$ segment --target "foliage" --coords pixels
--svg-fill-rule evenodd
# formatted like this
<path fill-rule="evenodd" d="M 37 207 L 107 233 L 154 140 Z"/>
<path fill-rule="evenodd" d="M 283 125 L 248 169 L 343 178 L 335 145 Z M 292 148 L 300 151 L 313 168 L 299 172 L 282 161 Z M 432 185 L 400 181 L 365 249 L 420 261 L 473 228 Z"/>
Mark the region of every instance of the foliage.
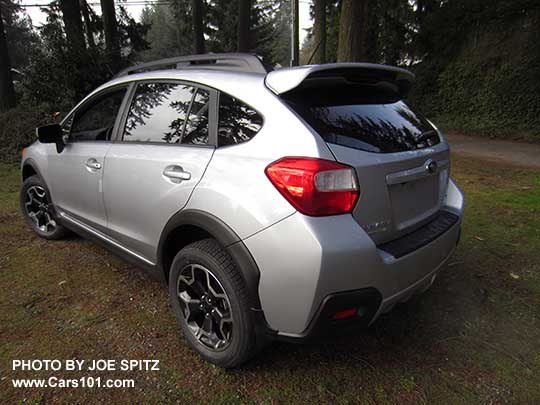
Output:
<path fill-rule="evenodd" d="M 27 48 L 36 46 L 39 42 L 37 32 L 33 31 L 31 21 L 27 14 L 12 0 L 3 0 L 8 6 L 3 8 L 4 24 L 6 36 L 8 41 L 8 51 L 12 68 L 19 69 L 23 68 L 28 62 L 28 57 Z M 19 80 L 15 76 L 14 80 Z"/>
<path fill-rule="evenodd" d="M 156 4 L 144 8 L 141 21 L 151 27 L 145 37 L 149 45 L 149 49 L 139 54 L 140 60 L 149 60 L 189 54 L 193 54 L 193 40 L 191 6 L 191 0 L 172 0 L 171 4 L 163 5 Z M 290 7 L 287 0 L 278 0 L 271 4 L 267 2 L 253 2 L 251 15 L 250 44 L 251 51 L 261 55 L 266 60 L 283 65 L 289 65 L 290 23 L 289 19 Z M 238 34 L 237 30 L 238 12 L 238 0 L 208 0 L 203 2 L 203 19 L 206 49 L 210 52 L 233 52 L 237 51 Z"/>
<path fill-rule="evenodd" d="M 52 3 L 46 10 L 48 15 L 46 24 L 38 28 L 39 38 L 39 46 L 30 47 L 27 51 L 28 61 L 23 71 L 20 94 L 21 104 L 39 106 L 49 112 L 62 110 L 67 111 L 78 101 L 91 91 L 114 75 L 118 69 L 125 65 L 129 64 L 129 60 L 134 52 L 145 48 L 146 44 L 142 37 L 146 31 L 146 25 L 136 22 L 128 15 L 123 7 L 118 7 L 118 26 L 121 46 L 124 53 L 120 66 L 115 66 L 105 50 L 103 36 L 98 31 L 95 36 L 98 46 L 87 48 L 84 53 L 75 55 L 70 52 L 65 34 L 59 9 L 57 3 Z M 102 25 L 99 17 L 93 15 L 94 29 L 100 29 Z"/>
<path fill-rule="evenodd" d="M 190 48 L 190 44 L 187 38 L 180 31 L 173 12 L 172 8 L 166 5 L 155 5 L 144 7 L 141 18 L 142 23 L 150 27 L 144 39 L 146 40 L 149 45 L 148 49 L 138 54 L 138 59 L 145 61 L 159 59 L 187 53 Z"/>
<path fill-rule="evenodd" d="M 520 132 L 540 136 L 540 97 L 540 53 L 537 46 L 540 36 L 540 11 L 532 6 L 532 2 L 520 1 L 509 4 L 500 0 L 490 3 L 480 0 L 469 2 L 455 0 L 441 6 L 431 15 L 426 17 L 424 26 L 417 38 L 417 50 L 425 52 L 420 63 L 413 67 L 418 77 L 417 84 L 410 97 L 443 127 L 499 135 Z M 452 29 L 458 21 L 464 22 L 461 30 Z M 444 18 L 447 24 L 441 24 Z"/>
<path fill-rule="evenodd" d="M 42 125 L 49 124 L 55 120 L 54 116 L 42 112 L 32 111 L 26 111 L 19 108 L 15 108 L 6 112 L 0 113 L 0 161 L 5 162 L 12 162 L 20 160 L 20 151 L 35 140 L 35 128 Z"/>
<path fill-rule="evenodd" d="M 121 47 L 124 51 L 124 64 L 127 64 L 128 62 L 136 53 L 147 49 L 149 45 L 144 38 L 150 27 L 149 25 L 142 22 L 140 23 L 136 22 L 134 18 L 130 15 L 128 13 L 125 7 L 120 4 L 117 7 L 117 12 L 116 14 Z"/>
<path fill-rule="evenodd" d="M 371 0 L 369 4 L 367 52 L 366 62 L 372 62 L 392 64 L 403 64 L 410 56 L 415 26 L 414 27 L 415 17 L 412 3 L 406 0 Z M 341 1 L 337 0 L 327 0 L 327 62 L 333 62 L 337 61 L 337 52 L 339 39 L 340 23 Z M 317 45 L 310 42 L 314 32 L 310 28 L 306 45 L 309 49 L 309 54 L 305 59 L 306 64 Z M 314 16 L 314 10 L 312 5 L 310 9 L 312 19 Z"/>
<path fill-rule="evenodd" d="M 96 46 L 90 46 L 81 54 L 74 55 L 69 49 L 61 14 L 57 3 L 53 2 L 44 9 L 47 13 L 47 22 L 37 30 L 33 30 L 28 16 L 22 9 L 9 7 L 5 20 L 10 54 L 13 66 L 21 73 L 15 75 L 15 87 L 20 107 L 2 114 L 0 118 L 1 155 L 2 159 L 17 159 L 19 150 L 26 144 L 34 140 L 34 127 L 52 122 L 52 113 L 59 111 L 69 111 L 73 105 L 92 90 L 109 79 L 119 67 L 128 64 L 134 53 L 146 47 L 146 43 L 143 39 L 147 27 L 143 24 L 135 22 L 126 12 L 124 8 L 119 5 L 117 12 L 118 27 L 123 54 L 121 66 L 113 66 L 104 49 L 101 18 L 93 13 L 90 20 Z"/>
<path fill-rule="evenodd" d="M 69 110 L 76 101 L 110 77 L 113 73 L 108 63 L 102 63 L 102 49 L 88 49 L 86 53 L 75 55 L 69 51 L 58 6 L 53 4 L 48 10 L 47 23 L 39 28 L 40 40 L 40 46 L 29 49 L 29 63 L 24 69 L 21 84 L 22 89 L 21 104 L 45 107 L 47 111 Z"/>
<path fill-rule="evenodd" d="M 536 0 L 517 0 L 510 2 L 502 0 L 413 0 L 371 0 L 369 15 L 369 44 L 366 61 L 411 67 L 418 77 L 411 98 L 422 110 L 444 127 L 491 134 L 506 134 L 515 131 L 540 135 L 540 99 L 537 95 L 540 84 L 540 53 L 537 45 L 540 40 L 540 6 Z M 335 62 L 339 31 L 340 0 L 329 0 L 327 4 L 327 62 Z M 307 63 L 315 47 L 310 30 L 303 49 L 302 62 Z"/>
<path fill-rule="evenodd" d="M 446 128 L 504 134 L 513 131 L 540 134 L 539 106 L 540 66 L 540 5 L 536 0 L 370 0 L 367 61 L 408 66 L 417 73 L 417 82 L 410 97 L 429 116 Z M 13 75 L 19 104 L 51 113 L 58 110 L 68 110 L 87 93 L 109 78 L 122 67 L 135 62 L 193 53 L 191 0 L 171 0 L 164 4 L 151 4 L 144 9 L 138 24 L 121 5 L 117 6 L 117 17 L 122 53 L 121 62 L 112 61 L 105 51 L 102 18 L 90 9 L 89 24 L 84 26 L 93 34 L 83 55 L 74 56 L 69 53 L 64 23 L 56 0 L 44 8 L 48 14 L 48 22 L 38 29 L 33 29 L 25 10 L 14 6 L 21 0 L 4 0 L 9 6 L 3 15 L 12 66 L 22 73 Z M 261 55 L 272 65 L 288 66 L 290 62 L 291 0 L 252 0 L 251 27 L 251 50 Z M 237 45 L 238 0 L 203 0 L 204 32 L 207 52 L 235 52 Z M 327 62 L 335 62 L 340 28 L 340 0 L 327 0 Z M 313 43 L 312 32 L 308 32 L 301 54 L 301 60 L 306 64 L 317 45 Z"/>
<path fill-rule="evenodd" d="M 290 65 L 291 57 L 291 3 L 287 0 L 278 0 L 270 11 L 268 19 L 269 18 L 272 28 L 270 34 L 270 38 L 266 38 L 270 44 L 270 63 L 285 67 Z"/>

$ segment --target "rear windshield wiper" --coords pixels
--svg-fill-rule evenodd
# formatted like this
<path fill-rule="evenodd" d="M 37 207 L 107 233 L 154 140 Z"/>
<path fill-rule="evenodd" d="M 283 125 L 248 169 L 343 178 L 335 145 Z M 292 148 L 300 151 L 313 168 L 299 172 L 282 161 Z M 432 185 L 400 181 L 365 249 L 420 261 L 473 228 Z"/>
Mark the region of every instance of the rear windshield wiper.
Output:
<path fill-rule="evenodd" d="M 433 135 L 437 135 L 437 132 L 434 130 L 429 130 L 422 133 L 417 137 L 414 139 L 418 142 L 424 140 L 433 136 Z"/>

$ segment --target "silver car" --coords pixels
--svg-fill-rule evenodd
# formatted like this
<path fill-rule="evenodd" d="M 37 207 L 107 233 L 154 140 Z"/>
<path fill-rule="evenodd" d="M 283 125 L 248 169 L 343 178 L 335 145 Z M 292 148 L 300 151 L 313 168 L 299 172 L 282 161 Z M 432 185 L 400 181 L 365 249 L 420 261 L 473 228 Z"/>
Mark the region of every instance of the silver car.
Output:
<path fill-rule="evenodd" d="M 169 59 L 133 66 L 91 93 L 66 116 L 62 123 L 38 128 L 38 141 L 23 151 L 20 207 L 32 230 L 45 239 L 61 239 L 70 231 L 94 239 L 131 262 L 146 269 L 168 284 L 172 306 L 187 342 L 205 359 L 222 367 L 239 366 L 274 338 L 296 341 L 312 338 L 351 324 L 368 325 L 392 307 L 429 288 L 458 245 L 464 198 L 450 177 L 449 148 L 438 129 L 403 101 L 415 77 L 410 72 L 395 67 L 358 63 L 312 65 L 271 71 L 253 54 L 213 54 Z"/>

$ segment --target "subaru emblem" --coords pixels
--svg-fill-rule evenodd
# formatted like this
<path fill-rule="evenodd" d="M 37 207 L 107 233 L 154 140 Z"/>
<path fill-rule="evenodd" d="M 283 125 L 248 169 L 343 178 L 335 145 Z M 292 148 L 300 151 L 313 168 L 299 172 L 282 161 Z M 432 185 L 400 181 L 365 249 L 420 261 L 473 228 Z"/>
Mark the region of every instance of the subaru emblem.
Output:
<path fill-rule="evenodd" d="M 430 173 L 434 173 L 437 171 L 438 167 L 438 166 L 437 162 L 430 159 L 425 163 L 425 169 Z"/>

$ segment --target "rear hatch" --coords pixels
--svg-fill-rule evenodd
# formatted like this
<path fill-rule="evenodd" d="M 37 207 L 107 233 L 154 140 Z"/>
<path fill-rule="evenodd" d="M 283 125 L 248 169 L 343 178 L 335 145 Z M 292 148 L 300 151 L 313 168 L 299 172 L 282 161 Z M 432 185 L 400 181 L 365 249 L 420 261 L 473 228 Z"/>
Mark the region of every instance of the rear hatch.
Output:
<path fill-rule="evenodd" d="M 360 197 L 352 215 L 377 244 L 388 242 L 416 229 L 429 221 L 441 209 L 447 187 L 449 168 L 449 152 L 447 144 L 442 142 L 436 128 L 403 100 L 414 77 L 402 69 L 365 65 L 347 64 L 345 68 L 339 64 L 334 67 L 316 71 L 306 75 L 294 88 L 290 88 L 279 94 L 306 123 L 310 125 L 326 142 L 338 161 L 354 167 L 357 173 L 360 189 Z"/>

